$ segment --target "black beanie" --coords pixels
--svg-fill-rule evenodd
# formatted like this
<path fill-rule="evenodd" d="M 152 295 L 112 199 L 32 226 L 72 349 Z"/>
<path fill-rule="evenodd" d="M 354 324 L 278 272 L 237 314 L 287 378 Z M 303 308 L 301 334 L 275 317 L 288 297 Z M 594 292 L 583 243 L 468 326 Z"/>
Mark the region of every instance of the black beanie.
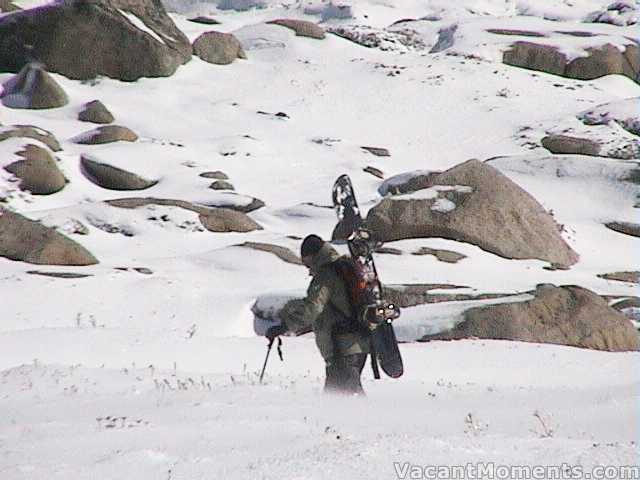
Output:
<path fill-rule="evenodd" d="M 311 234 L 306 237 L 303 241 L 301 247 L 301 257 L 312 256 L 318 253 L 324 244 L 324 241 L 318 235 Z"/>

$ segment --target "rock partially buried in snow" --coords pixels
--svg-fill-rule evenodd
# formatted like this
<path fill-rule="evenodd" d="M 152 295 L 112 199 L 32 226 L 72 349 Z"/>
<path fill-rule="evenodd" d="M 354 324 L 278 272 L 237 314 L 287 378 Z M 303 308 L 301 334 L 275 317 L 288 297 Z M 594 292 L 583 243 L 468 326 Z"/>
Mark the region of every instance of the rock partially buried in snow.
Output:
<path fill-rule="evenodd" d="M 55 193 L 63 189 L 66 183 L 66 179 L 58 167 L 54 158 L 46 149 L 30 144 L 24 146 L 23 150 L 16 152 L 22 159 L 11 163 L 3 168 L 17 177 L 21 180 L 19 188 L 30 192 L 35 195 L 47 195 Z"/>
<path fill-rule="evenodd" d="M 463 321 L 448 332 L 425 337 L 422 341 L 473 338 L 513 340 L 518 341 L 557 344 L 606 351 L 640 351 L 640 339 L 630 321 L 622 314 L 609 306 L 603 298 L 591 291 L 577 286 L 568 286 L 558 287 L 550 285 L 537 287 L 534 300 L 515 303 L 507 303 L 474 308 L 465 312 Z"/>
<path fill-rule="evenodd" d="M 610 229 L 619 233 L 627 235 L 636 237 L 640 237 L 640 224 L 629 222 L 610 222 L 605 224 L 606 227 Z"/>
<path fill-rule="evenodd" d="M 207 25 L 217 25 L 221 23 L 222 22 L 220 22 L 214 18 L 205 16 L 196 16 L 198 17 L 189 18 L 188 21 L 195 23 Z"/>
<path fill-rule="evenodd" d="M 561 265 L 573 265 L 578 259 L 578 255 L 565 243 L 553 218 L 534 198 L 507 177 L 491 166 L 476 160 L 470 160 L 440 174 L 428 176 L 427 189 L 403 195 L 387 197 L 368 212 L 367 223 L 382 242 L 410 238 L 440 237 L 473 244 L 487 251 L 509 259 L 538 259 Z"/>
<path fill-rule="evenodd" d="M 24 66 L 17 75 L 11 78 L 3 84 L 3 90 L 0 96 L 3 105 L 10 108 L 23 109 L 45 109 L 62 107 L 68 103 L 68 97 L 62 88 L 56 82 L 44 69 L 41 64 L 31 63 Z M 2 48 L 2 32 L 0 28 L 0 53 Z"/>
<path fill-rule="evenodd" d="M 640 136 L 640 113 L 639 109 L 640 101 L 640 96 L 627 99 L 621 100 L 601 105 L 580 114 L 577 118 L 587 125 L 606 125 L 613 122 L 619 125 L 630 133 L 635 135 Z"/>
<path fill-rule="evenodd" d="M 387 157 L 391 156 L 391 155 L 388 149 L 380 147 L 362 146 L 361 149 L 376 156 L 381 157 Z"/>
<path fill-rule="evenodd" d="M 587 16 L 585 20 L 587 22 L 600 23 L 606 23 L 618 26 L 636 25 L 640 19 L 640 12 L 638 3 L 631 0 L 620 0 L 611 3 L 603 10 L 596 11 Z"/>
<path fill-rule="evenodd" d="M 92 265 L 98 263 L 95 257 L 82 246 L 53 229 L 13 212 L 0 208 L 0 256 L 15 260 L 36 264 L 55 265 L 70 265 L 77 266 Z"/>
<path fill-rule="evenodd" d="M 196 203 L 188 202 L 184 200 L 179 200 L 168 198 L 157 198 L 149 197 L 145 198 L 135 197 L 130 198 L 120 198 L 113 200 L 107 200 L 105 203 L 114 207 L 123 208 L 137 208 L 149 205 L 160 205 L 170 207 L 176 207 L 195 212 L 203 216 L 215 215 L 220 210 L 230 210 L 242 213 L 246 213 L 249 211 L 247 206 L 230 203 L 226 203 L 216 206 L 201 205 Z M 239 197 L 240 195 L 231 194 Z"/>
<path fill-rule="evenodd" d="M 10 125 L 12 126 L 0 127 L 0 142 L 10 138 L 31 138 L 43 143 L 53 151 L 56 152 L 61 150 L 61 146 L 55 136 L 49 131 L 30 125 Z"/>
<path fill-rule="evenodd" d="M 640 271 L 625 271 L 623 272 L 616 272 L 598 275 L 598 277 L 608 280 L 640 284 Z"/>
<path fill-rule="evenodd" d="M 601 145 L 590 139 L 575 137 L 564 135 L 550 135 L 542 138 L 541 142 L 542 146 L 554 154 L 575 154 L 593 156 L 598 156 L 601 151 Z"/>
<path fill-rule="evenodd" d="M 142 190 L 150 188 L 158 183 L 156 180 L 148 180 L 130 172 L 95 160 L 86 155 L 82 155 L 80 160 L 82 172 L 86 178 L 97 185 L 105 189 L 121 191 L 136 190 Z"/>
<path fill-rule="evenodd" d="M 201 176 L 199 177 L 210 179 L 225 180 L 229 180 L 229 177 L 224 172 L 220 171 L 211 171 L 209 172 L 204 172 L 198 175 Z"/>
<path fill-rule="evenodd" d="M 155 0 L 71 0 L 63 2 L 55 2 L 0 17 L 0 71 L 17 71 L 34 58 L 45 64 L 49 71 L 56 72 L 73 79 L 91 79 L 101 75 L 126 81 L 134 81 L 141 77 L 155 77 L 172 75 L 180 65 L 191 59 L 191 46 L 187 38 L 175 25 L 160 2 Z"/>
<path fill-rule="evenodd" d="M 424 255 L 432 255 L 442 262 L 449 263 L 458 263 L 461 259 L 467 258 L 466 255 L 461 254 L 457 252 L 449 250 L 438 249 L 434 249 L 427 247 L 422 247 L 411 254 L 419 256 Z"/>
<path fill-rule="evenodd" d="M 263 229 L 260 225 L 244 213 L 225 208 L 213 208 L 211 212 L 207 215 L 200 215 L 200 220 L 202 224 L 207 230 L 218 233 L 235 232 L 239 232 L 244 233 Z"/>
<path fill-rule="evenodd" d="M 384 172 L 381 170 L 375 167 L 371 166 L 366 166 L 368 167 L 363 168 L 363 171 L 372 175 L 380 179 L 384 179 Z"/>
<path fill-rule="evenodd" d="M 266 23 L 282 26 L 293 30 L 296 34 L 298 36 L 316 39 L 325 39 L 325 33 L 324 29 L 315 23 L 303 20 L 291 19 L 275 19 Z"/>
<path fill-rule="evenodd" d="M 112 114 L 100 100 L 94 100 L 85 105 L 78 115 L 78 120 L 98 124 L 107 124 L 111 123 L 115 120 Z"/>
<path fill-rule="evenodd" d="M 278 245 L 256 242 L 246 242 L 237 246 L 243 247 L 265 252 L 271 253 L 285 262 L 297 265 L 302 265 L 302 262 L 300 258 L 288 248 Z"/>
<path fill-rule="evenodd" d="M 209 188 L 213 189 L 214 190 L 228 190 L 232 191 L 235 190 L 234 186 L 230 183 L 228 181 L 222 180 L 217 180 L 211 184 Z"/>
<path fill-rule="evenodd" d="M 73 142 L 80 144 L 93 145 L 111 143 L 121 141 L 134 142 L 138 140 L 138 136 L 133 131 L 126 127 L 114 125 L 107 125 L 83 133 L 73 138 Z"/>
<path fill-rule="evenodd" d="M 637 44 L 627 45 L 623 52 L 613 45 L 609 44 L 586 49 L 587 56 L 570 59 L 556 47 L 532 42 L 515 42 L 510 49 L 504 52 L 503 63 L 510 65 L 549 73 L 570 78 L 585 80 L 590 80 L 613 74 L 622 74 L 637 82 L 640 80 L 640 48 Z"/>
<path fill-rule="evenodd" d="M 236 58 L 246 59 L 247 57 L 238 39 L 231 34 L 211 31 L 204 33 L 197 38 L 193 44 L 193 53 L 203 60 L 209 63 L 221 65 L 226 65 L 232 63 Z"/>

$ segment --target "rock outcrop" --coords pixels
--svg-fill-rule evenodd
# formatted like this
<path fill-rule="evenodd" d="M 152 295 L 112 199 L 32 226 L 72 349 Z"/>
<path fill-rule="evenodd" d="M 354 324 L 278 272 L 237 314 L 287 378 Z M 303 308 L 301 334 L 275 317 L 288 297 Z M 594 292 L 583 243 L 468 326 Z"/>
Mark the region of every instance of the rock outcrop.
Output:
<path fill-rule="evenodd" d="M 370 210 L 367 216 L 367 223 L 382 242 L 411 238 L 440 237 L 473 244 L 487 251 L 509 259 L 538 259 L 565 266 L 573 265 L 579 257 L 562 238 L 558 226 L 551 215 L 529 194 L 508 178 L 490 165 L 473 159 L 442 173 L 424 175 L 421 182 L 423 189 L 404 195 L 388 196 Z"/>
<path fill-rule="evenodd" d="M 266 23 L 282 26 L 293 30 L 296 34 L 298 36 L 316 39 L 325 39 L 325 33 L 324 29 L 315 23 L 303 20 L 291 19 L 275 19 Z"/>
<path fill-rule="evenodd" d="M 97 161 L 92 159 L 86 155 L 81 155 L 81 168 L 83 175 L 96 185 L 106 189 L 119 191 L 142 190 L 149 188 L 157 184 L 157 180 L 149 180 L 120 168 Z"/>
<path fill-rule="evenodd" d="M 45 70 L 41 64 L 33 63 L 28 63 L 18 73 L 3 84 L 3 90 L 0 96 L 3 105 L 10 108 L 23 109 L 45 109 L 62 107 L 68 103 L 68 97 L 62 88 Z M 0 57 L 2 54 L 2 31 L 0 27 Z M 8 17 L 0 18 L 0 26 L 3 19 Z"/>
<path fill-rule="evenodd" d="M 186 63 L 191 57 L 191 46 L 186 36 L 176 27 L 159 0 L 71 0 L 62 2 L 54 2 L 31 9 L 16 12 L 0 18 L 0 71 L 18 71 L 32 59 L 44 63 L 49 71 L 59 73 L 71 79 L 91 79 L 101 75 L 126 81 L 134 81 L 141 77 L 156 77 L 172 75 L 180 65 Z"/>
<path fill-rule="evenodd" d="M 193 44 L 193 53 L 203 60 L 209 63 L 221 65 L 226 65 L 232 63 L 236 58 L 246 59 L 247 57 L 238 39 L 232 34 L 211 31 L 204 33 L 197 38 Z"/>
<path fill-rule="evenodd" d="M 73 140 L 74 142 L 80 144 L 93 145 L 111 143 L 120 141 L 135 142 L 138 138 L 137 134 L 128 128 L 123 126 L 113 125 L 106 125 L 83 133 L 77 136 Z"/>
<path fill-rule="evenodd" d="M 91 123 L 100 124 L 107 124 L 111 123 L 115 120 L 112 114 L 100 100 L 94 100 L 85 105 L 78 115 L 78 120 Z"/>
<path fill-rule="evenodd" d="M 591 291 L 577 286 L 562 286 L 544 285 L 537 287 L 534 300 L 515 303 L 505 303 L 470 309 L 464 313 L 464 320 L 450 331 L 425 337 L 422 341 L 472 338 L 497 339 L 556 344 L 606 351 L 640 351 L 640 339 L 631 322 L 622 314 L 609 306 L 603 298 Z"/>
<path fill-rule="evenodd" d="M 3 168 L 20 179 L 19 189 L 28 191 L 35 195 L 47 195 L 55 193 L 63 189 L 66 183 L 66 179 L 58 167 L 56 161 L 47 149 L 32 144 L 28 144 L 21 150 L 15 153 L 22 159 L 12 162 Z"/>
<path fill-rule="evenodd" d="M 98 263 L 95 257 L 81 245 L 52 229 L 14 212 L 0 208 L 0 256 L 15 260 L 36 264 L 55 265 L 70 265 L 79 266 L 90 265 Z"/>
<path fill-rule="evenodd" d="M 510 65 L 544 72 L 575 79 L 590 80 L 613 74 L 619 74 L 627 76 L 636 82 L 640 81 L 640 47 L 636 44 L 629 44 L 623 52 L 612 44 L 606 44 L 596 48 L 586 48 L 587 56 L 570 59 L 556 47 L 532 42 L 521 41 L 514 43 L 510 49 L 504 52 L 503 63 Z"/>

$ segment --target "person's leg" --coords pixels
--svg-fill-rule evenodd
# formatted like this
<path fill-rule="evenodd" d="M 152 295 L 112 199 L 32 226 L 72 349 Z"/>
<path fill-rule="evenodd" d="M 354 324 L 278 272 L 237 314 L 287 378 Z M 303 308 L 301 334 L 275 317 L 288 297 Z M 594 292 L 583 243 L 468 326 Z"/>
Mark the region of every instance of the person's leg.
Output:
<path fill-rule="evenodd" d="M 336 357 L 331 365 L 326 366 L 326 376 L 324 388 L 324 393 L 335 393 L 341 391 L 343 365 L 344 361 L 341 357 Z"/>
<path fill-rule="evenodd" d="M 361 354 L 348 355 L 344 357 L 341 379 L 340 390 L 345 393 L 354 394 L 359 394 L 363 395 L 364 391 L 361 382 L 361 376 L 366 360 L 368 354 Z"/>

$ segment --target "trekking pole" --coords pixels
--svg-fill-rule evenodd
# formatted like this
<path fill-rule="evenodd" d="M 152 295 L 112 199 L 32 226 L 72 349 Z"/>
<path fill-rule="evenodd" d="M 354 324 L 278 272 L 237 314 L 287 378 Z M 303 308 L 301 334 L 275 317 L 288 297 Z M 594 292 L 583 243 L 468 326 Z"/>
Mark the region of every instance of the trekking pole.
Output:
<path fill-rule="evenodd" d="M 269 340 L 267 353 L 265 358 L 260 376 L 259 383 L 262 384 L 264 375 L 265 373 L 268 360 L 275 338 L 275 337 Z M 280 360 L 283 361 L 283 357 L 281 348 L 282 342 L 281 338 L 278 335 L 278 344 L 277 349 Z"/>

